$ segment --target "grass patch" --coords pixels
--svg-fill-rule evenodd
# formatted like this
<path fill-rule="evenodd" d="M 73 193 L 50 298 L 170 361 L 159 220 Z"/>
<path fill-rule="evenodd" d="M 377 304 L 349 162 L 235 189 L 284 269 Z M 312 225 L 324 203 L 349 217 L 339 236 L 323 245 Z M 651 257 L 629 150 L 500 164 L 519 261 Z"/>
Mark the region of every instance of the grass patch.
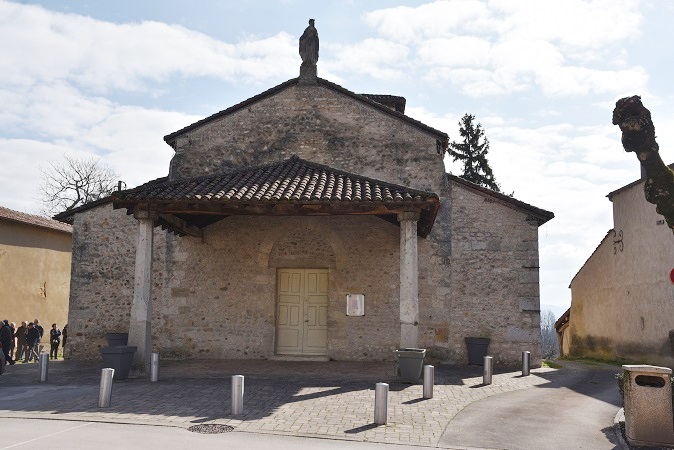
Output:
<path fill-rule="evenodd" d="M 563 366 L 552 361 L 551 360 L 543 359 L 542 362 L 541 367 L 547 368 L 558 369 L 562 368 Z"/>

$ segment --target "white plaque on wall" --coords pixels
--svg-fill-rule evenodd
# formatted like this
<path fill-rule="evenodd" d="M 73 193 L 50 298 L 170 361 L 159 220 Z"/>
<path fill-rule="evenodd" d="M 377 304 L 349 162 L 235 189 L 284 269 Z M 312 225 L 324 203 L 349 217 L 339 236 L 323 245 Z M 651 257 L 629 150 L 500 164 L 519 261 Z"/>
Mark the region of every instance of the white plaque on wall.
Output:
<path fill-rule="evenodd" d="M 346 299 L 346 316 L 364 316 L 364 294 L 347 294 Z"/>

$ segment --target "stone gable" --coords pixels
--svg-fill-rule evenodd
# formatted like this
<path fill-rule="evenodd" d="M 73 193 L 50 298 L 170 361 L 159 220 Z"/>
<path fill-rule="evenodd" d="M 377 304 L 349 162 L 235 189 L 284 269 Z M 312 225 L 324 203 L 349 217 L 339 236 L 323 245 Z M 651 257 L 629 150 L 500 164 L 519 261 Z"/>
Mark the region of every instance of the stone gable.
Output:
<path fill-rule="evenodd" d="M 247 107 L 204 124 L 176 138 L 175 155 L 171 164 L 171 178 L 189 177 L 236 168 L 280 161 L 295 154 L 304 159 L 368 177 L 438 193 L 443 184 L 444 168 L 442 157 L 438 152 L 437 136 L 421 130 L 399 118 L 384 114 L 373 107 L 336 92 L 324 86 L 299 84 L 290 86 L 270 97 L 265 98 Z"/>

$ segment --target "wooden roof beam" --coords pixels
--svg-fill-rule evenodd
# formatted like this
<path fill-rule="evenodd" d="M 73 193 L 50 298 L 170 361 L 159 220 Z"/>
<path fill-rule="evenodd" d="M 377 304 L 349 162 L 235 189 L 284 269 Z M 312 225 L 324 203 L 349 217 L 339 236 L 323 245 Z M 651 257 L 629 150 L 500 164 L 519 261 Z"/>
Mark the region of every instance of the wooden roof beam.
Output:
<path fill-rule="evenodd" d="M 171 214 L 159 214 L 158 220 L 161 224 L 169 227 L 182 234 L 200 238 L 202 238 L 203 234 L 202 230 L 196 227 L 191 225 L 186 221 Z"/>

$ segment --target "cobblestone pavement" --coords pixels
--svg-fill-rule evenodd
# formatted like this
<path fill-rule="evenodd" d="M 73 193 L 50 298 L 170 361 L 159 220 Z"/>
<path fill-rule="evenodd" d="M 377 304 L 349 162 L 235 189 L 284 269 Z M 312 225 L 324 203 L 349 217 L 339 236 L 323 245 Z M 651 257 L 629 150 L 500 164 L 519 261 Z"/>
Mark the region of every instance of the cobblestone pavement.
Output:
<path fill-rule="evenodd" d="M 332 362 L 242 361 L 162 361 L 159 383 L 152 383 L 144 376 L 114 382 L 111 407 L 97 408 L 101 362 L 50 361 L 48 383 L 38 382 L 38 364 L 19 364 L 9 367 L 0 380 L 0 413 L 3 417 L 59 419 L 182 427 L 205 423 L 228 424 L 240 431 L 427 446 L 435 447 L 451 419 L 468 404 L 496 394 L 538 386 L 542 387 L 563 376 L 567 369 L 533 369 L 529 377 L 522 377 L 520 372 L 495 372 L 492 385 L 482 385 L 482 367 L 435 366 L 434 397 L 425 401 L 422 397 L 422 385 L 401 384 L 394 375 L 393 362 Z M 388 423 L 382 427 L 373 425 L 375 382 L 389 382 Z M 231 376 L 235 374 L 245 375 L 244 415 L 231 416 Z"/>

